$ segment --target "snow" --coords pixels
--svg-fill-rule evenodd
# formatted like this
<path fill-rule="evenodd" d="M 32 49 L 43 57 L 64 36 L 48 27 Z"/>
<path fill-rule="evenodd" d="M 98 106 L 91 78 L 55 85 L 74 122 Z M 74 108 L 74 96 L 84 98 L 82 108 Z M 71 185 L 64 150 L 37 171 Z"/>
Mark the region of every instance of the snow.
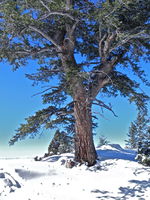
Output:
<path fill-rule="evenodd" d="M 66 168 L 65 165 L 66 160 L 73 160 L 73 154 L 69 154 L 69 153 L 46 158 L 41 161 L 34 161 L 34 159 L 0 159 L 0 200 L 66 200 L 105 200 L 128 200 L 149 200 L 150 194 L 150 167 L 146 167 L 140 164 L 135 161 L 136 152 L 132 150 L 126 150 L 116 144 L 112 145 L 105 145 L 97 149 L 99 159 L 96 165 L 92 167 L 87 167 L 86 165 L 76 166 L 72 168 Z"/>

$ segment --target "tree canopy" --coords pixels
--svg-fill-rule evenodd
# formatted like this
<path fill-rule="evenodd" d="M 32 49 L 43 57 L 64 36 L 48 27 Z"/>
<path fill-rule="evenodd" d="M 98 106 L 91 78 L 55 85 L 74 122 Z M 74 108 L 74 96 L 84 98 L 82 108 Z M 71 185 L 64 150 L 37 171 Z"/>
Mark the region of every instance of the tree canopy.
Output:
<path fill-rule="evenodd" d="M 150 84 L 145 75 L 143 66 L 137 65 L 141 60 L 150 61 L 150 0 L 140 1 L 142 0 L 100 0 L 96 2 L 91 1 L 77 0 L 0 0 L 0 61 L 7 61 L 12 65 L 14 70 L 26 64 L 32 60 L 37 60 L 37 72 L 33 74 L 28 74 L 27 77 L 37 83 L 46 82 L 50 85 L 43 93 L 43 103 L 49 104 L 48 108 L 38 111 L 35 115 L 28 118 L 26 124 L 22 124 L 15 135 L 10 142 L 11 145 L 19 139 L 23 139 L 26 136 L 36 133 L 42 125 L 46 128 L 52 128 L 63 123 L 63 127 L 73 132 L 80 132 L 84 132 L 86 128 L 91 131 L 94 125 L 92 120 L 94 116 L 90 116 L 91 108 L 93 104 L 103 107 L 113 112 L 112 107 L 99 99 L 97 97 L 100 92 L 104 93 L 109 96 L 116 96 L 121 95 L 128 98 L 129 102 L 135 102 L 139 110 L 146 106 L 146 101 L 150 98 L 144 93 L 139 90 L 140 85 L 138 81 L 134 80 L 129 76 L 130 71 L 149 87 Z M 55 86 L 51 86 L 51 81 L 55 77 L 58 81 Z M 78 137 L 76 141 L 84 140 Z M 81 131 L 81 126 L 85 128 Z M 83 152 L 80 148 L 80 153 Z"/>

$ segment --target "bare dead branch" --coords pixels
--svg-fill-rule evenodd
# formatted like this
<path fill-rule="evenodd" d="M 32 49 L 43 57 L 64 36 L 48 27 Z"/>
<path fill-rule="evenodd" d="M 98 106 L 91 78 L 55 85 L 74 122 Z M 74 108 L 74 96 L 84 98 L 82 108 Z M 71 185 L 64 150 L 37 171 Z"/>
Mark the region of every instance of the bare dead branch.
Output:
<path fill-rule="evenodd" d="M 50 10 L 48 6 L 41 0 L 40 1 L 40 2 L 43 6 L 44 7 L 50 12 Z"/>
<path fill-rule="evenodd" d="M 111 48 L 110 47 L 109 52 L 111 52 L 115 50 L 120 47 L 129 42 L 133 39 L 140 38 L 150 38 L 150 36 L 146 35 L 144 31 L 143 30 L 137 33 L 134 33 L 132 29 L 132 32 L 129 33 L 125 35 L 124 36 L 120 33 L 117 34 L 118 40 L 117 44 Z M 136 29 L 135 30 L 136 32 Z M 120 39 L 121 38 L 123 39 Z"/>
<path fill-rule="evenodd" d="M 109 78 L 104 78 L 104 79 L 99 81 L 97 85 L 94 87 L 95 86 L 92 87 L 91 96 L 93 98 L 95 98 L 98 94 L 101 89 L 102 88 L 111 81 L 110 80 Z"/>
<path fill-rule="evenodd" d="M 93 111 L 94 114 L 99 115 L 106 120 L 108 120 L 103 114 L 99 112 Z"/>
<path fill-rule="evenodd" d="M 103 52 L 103 54 L 105 58 L 106 59 L 109 53 L 109 50 L 114 39 L 115 39 L 116 33 L 117 32 L 113 32 L 111 33 L 110 33 L 104 43 Z"/>
<path fill-rule="evenodd" d="M 47 9 L 48 13 L 39 18 L 38 20 L 42 20 L 47 18 L 52 15 L 56 15 L 65 16 L 71 19 L 72 20 L 77 20 L 75 18 L 68 13 L 67 12 L 57 11 L 51 11 L 49 7 L 41 0 L 40 1 L 40 2 L 43 6 L 44 7 Z"/>
<path fill-rule="evenodd" d="M 112 112 L 115 117 L 118 117 L 112 109 L 112 108 L 111 104 L 107 105 L 102 101 L 97 99 L 95 99 L 93 100 L 97 102 L 95 103 L 94 101 L 93 104 L 96 105 L 97 105 L 106 109 Z"/>
<path fill-rule="evenodd" d="M 99 71 L 97 70 L 93 70 L 95 71 L 90 72 L 94 74 L 100 74 L 98 75 L 103 74 L 110 80 L 110 81 L 112 84 L 113 86 L 113 82 L 111 78 L 108 74 L 109 73 L 107 73 L 103 70 Z"/>
<path fill-rule="evenodd" d="M 42 91 L 35 94 L 30 97 L 33 97 L 39 95 L 40 95 L 51 89 L 51 88 L 52 87 L 48 88 Z"/>
<path fill-rule="evenodd" d="M 50 12 L 45 15 L 44 15 L 37 20 L 43 20 L 47 18 L 52 15 L 58 15 L 67 17 L 71 19 L 71 20 L 75 20 L 75 18 L 71 16 L 71 15 L 67 13 L 60 12 L 56 11 L 58 12 L 54 11 L 56 12 Z"/>
<path fill-rule="evenodd" d="M 77 25 L 79 22 L 79 20 L 77 19 L 73 26 L 72 26 L 70 34 L 72 36 L 75 30 Z"/>
<path fill-rule="evenodd" d="M 102 59 L 103 55 L 103 50 L 102 52 L 103 47 L 103 43 L 107 36 L 107 34 L 103 34 L 105 35 L 99 40 L 99 54 Z"/>
<path fill-rule="evenodd" d="M 53 89 L 57 89 L 59 87 L 53 87 L 55 86 L 51 87 L 50 87 L 44 90 L 33 95 L 32 96 L 32 97 L 43 94 L 44 93 L 49 90 Z"/>

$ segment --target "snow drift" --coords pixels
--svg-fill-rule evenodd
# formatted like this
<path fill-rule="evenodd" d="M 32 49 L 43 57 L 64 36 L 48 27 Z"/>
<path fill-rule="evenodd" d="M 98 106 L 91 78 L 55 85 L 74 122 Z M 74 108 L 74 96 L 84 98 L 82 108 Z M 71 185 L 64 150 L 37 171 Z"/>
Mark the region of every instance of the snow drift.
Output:
<path fill-rule="evenodd" d="M 43 161 L 36 162 L 32 159 L 22 159 L 0 160 L 0 200 L 65 200 L 94 200 L 98 199 L 103 200 L 127 200 L 125 199 L 134 200 L 149 200 L 150 192 L 150 167 L 145 167 L 135 161 L 136 152 L 132 150 L 127 150 L 116 144 L 114 145 L 106 145 L 96 150 L 99 156 L 99 160 L 96 165 L 92 167 L 88 167 L 85 165 L 80 166 L 78 165 L 70 169 L 66 168 L 65 165 L 66 160 L 73 159 L 73 155 L 68 153 L 49 157 L 42 160 Z"/>

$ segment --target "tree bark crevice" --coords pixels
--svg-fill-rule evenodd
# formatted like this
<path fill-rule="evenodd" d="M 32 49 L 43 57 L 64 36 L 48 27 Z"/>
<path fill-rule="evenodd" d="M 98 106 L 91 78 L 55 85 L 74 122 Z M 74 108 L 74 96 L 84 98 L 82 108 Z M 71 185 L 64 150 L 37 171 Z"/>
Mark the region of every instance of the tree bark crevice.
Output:
<path fill-rule="evenodd" d="M 83 92 L 79 92 L 77 96 L 75 97 L 76 101 L 74 103 L 74 108 L 75 126 L 75 133 L 76 131 L 75 138 L 75 161 L 82 163 L 86 163 L 89 166 L 95 165 L 97 157 L 96 151 L 94 146 L 92 130 L 92 125 L 91 102 L 88 102 L 87 100 L 82 93 Z"/>

